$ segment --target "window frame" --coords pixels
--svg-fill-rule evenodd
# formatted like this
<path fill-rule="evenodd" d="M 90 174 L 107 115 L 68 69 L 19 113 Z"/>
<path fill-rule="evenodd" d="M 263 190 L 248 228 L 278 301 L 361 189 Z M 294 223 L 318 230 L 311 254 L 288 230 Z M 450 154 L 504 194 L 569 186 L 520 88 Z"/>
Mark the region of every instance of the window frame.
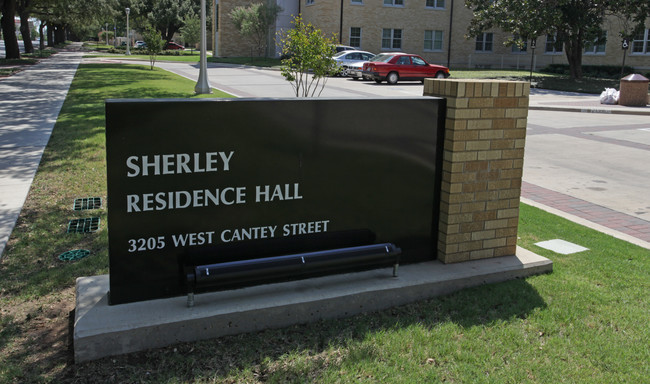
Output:
<path fill-rule="evenodd" d="M 564 43 L 562 42 L 558 42 L 557 39 L 557 34 L 547 34 L 546 37 L 544 48 L 544 54 L 549 55 L 560 55 L 564 53 Z M 553 41 L 549 41 L 549 37 L 553 37 Z M 554 49 L 553 50 L 549 50 L 549 46 L 550 46 Z M 560 45 L 558 51 L 558 44 Z"/>
<path fill-rule="evenodd" d="M 440 30 L 424 30 L 424 40 L 423 51 L 428 52 L 440 52 L 444 51 L 444 31 Z M 427 38 L 427 32 L 431 32 L 431 38 L 429 41 Z M 440 44 L 440 48 L 436 48 L 436 44 L 438 41 Z M 427 41 L 431 42 L 430 48 L 427 47 Z M 439 40 L 435 38 L 438 34 L 438 32 L 440 36 Z"/>
<path fill-rule="evenodd" d="M 386 7 L 395 7 L 404 8 L 405 6 L 405 0 L 383 0 L 383 6 Z"/>
<path fill-rule="evenodd" d="M 403 29 L 393 28 L 382 28 L 381 47 L 381 51 L 402 51 L 402 42 L 404 38 L 403 33 Z M 384 41 L 390 38 L 390 47 L 384 47 Z M 390 37 L 388 38 L 385 37 L 385 31 L 390 31 Z M 399 37 L 395 38 L 395 32 L 399 30 Z M 399 47 L 395 47 L 395 41 L 399 42 Z"/>
<path fill-rule="evenodd" d="M 475 43 L 475 53 L 494 53 L 494 32 L 484 32 L 476 36 Z M 481 44 L 481 49 L 477 49 L 479 44 Z M 490 48 L 486 49 L 489 43 Z M 487 37 L 490 37 L 489 42 Z"/>
<path fill-rule="evenodd" d="M 631 55 L 650 55 L 650 28 L 646 28 L 640 35 L 641 39 L 639 39 L 639 35 L 635 36 L 631 41 L 630 52 Z M 641 45 L 641 50 L 637 51 L 635 50 L 639 42 Z"/>
<path fill-rule="evenodd" d="M 583 49 L 583 55 L 587 55 L 591 56 L 596 55 L 605 55 L 606 53 L 607 44 L 608 38 L 607 40 L 608 35 L 607 31 L 602 31 L 602 36 L 594 39 L 593 41 L 585 43 Z M 597 42 L 601 40 L 605 40 L 600 44 Z M 602 51 L 598 48 L 602 46 Z"/>
<path fill-rule="evenodd" d="M 362 36 L 362 27 L 350 27 L 349 34 L 349 45 L 356 48 L 361 48 Z M 353 29 L 358 29 L 359 31 L 358 37 L 357 36 L 353 36 L 353 32 L 352 34 Z M 359 45 L 354 45 L 353 42 L 353 38 L 358 38 L 359 43 Z"/>
<path fill-rule="evenodd" d="M 429 9 L 444 10 L 446 6 L 446 1 L 444 0 L 425 0 L 425 8 Z M 431 1 L 432 5 L 428 5 Z M 439 4 L 442 3 L 442 5 Z"/>

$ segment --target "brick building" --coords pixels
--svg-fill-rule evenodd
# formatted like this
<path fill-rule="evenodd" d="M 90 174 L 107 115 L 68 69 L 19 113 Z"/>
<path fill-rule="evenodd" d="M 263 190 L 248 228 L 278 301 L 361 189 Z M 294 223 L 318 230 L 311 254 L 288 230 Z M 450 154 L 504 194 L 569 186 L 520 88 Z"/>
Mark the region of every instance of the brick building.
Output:
<path fill-rule="evenodd" d="M 291 27 L 292 15 L 302 14 L 304 20 L 311 23 L 326 33 L 335 33 L 340 43 L 376 53 L 391 51 L 400 51 L 419 54 L 432 63 L 442 64 L 454 68 L 512 68 L 529 69 L 532 62 L 535 69 L 554 63 L 566 64 L 566 58 L 561 44 L 555 43 L 553 36 L 540 36 L 534 49 L 503 45 L 513 36 L 498 30 L 487 31 L 480 36 L 469 39 L 465 37 L 472 13 L 461 0 L 275 0 L 283 9 L 273 29 L 269 34 L 269 56 L 279 56 L 279 50 L 275 45 L 274 34 Z M 241 37 L 229 19 L 229 12 L 236 6 L 251 4 L 255 0 L 215 0 L 218 5 L 215 39 L 216 43 L 215 52 L 219 57 L 251 55 L 250 43 Z M 621 28 L 617 18 L 609 17 L 602 27 L 607 39 L 602 43 L 589 44 L 584 48 L 583 65 L 621 65 L 624 53 L 618 33 Z M 625 64 L 644 71 L 650 69 L 650 19 L 644 32 L 635 37 L 626 53 Z"/>

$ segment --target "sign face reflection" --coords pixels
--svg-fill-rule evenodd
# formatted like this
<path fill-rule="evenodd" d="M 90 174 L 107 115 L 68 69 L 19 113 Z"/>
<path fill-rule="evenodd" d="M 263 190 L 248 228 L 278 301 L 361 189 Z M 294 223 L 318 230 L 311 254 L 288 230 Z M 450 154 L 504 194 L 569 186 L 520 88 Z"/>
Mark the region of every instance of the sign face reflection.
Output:
<path fill-rule="evenodd" d="M 116 304 L 185 294 L 184 269 L 187 265 L 208 264 L 388 242 L 402 248 L 401 264 L 435 258 L 435 240 L 439 192 L 443 100 L 425 97 L 398 99 L 294 99 L 110 100 L 106 102 L 106 120 L 110 278 L 110 304 Z"/>

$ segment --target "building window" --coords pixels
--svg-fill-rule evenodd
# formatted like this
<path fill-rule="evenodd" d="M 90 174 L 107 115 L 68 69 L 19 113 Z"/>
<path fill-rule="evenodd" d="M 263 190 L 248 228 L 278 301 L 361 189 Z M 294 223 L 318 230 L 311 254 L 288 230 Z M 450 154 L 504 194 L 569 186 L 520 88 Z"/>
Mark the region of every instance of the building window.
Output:
<path fill-rule="evenodd" d="M 634 37 L 632 44 L 632 54 L 650 54 L 650 29 L 646 29 Z"/>
<path fill-rule="evenodd" d="M 425 0 L 425 7 L 427 8 L 444 9 L 445 7 L 445 0 Z"/>
<path fill-rule="evenodd" d="M 359 5 L 363 4 L 363 0 L 351 0 L 351 4 Z"/>
<path fill-rule="evenodd" d="M 584 53 L 589 55 L 590 54 L 605 54 L 607 37 L 607 31 L 601 31 L 601 34 L 602 35 L 590 42 L 586 42 L 584 48 Z"/>
<path fill-rule="evenodd" d="M 511 47 L 511 52 L 514 54 L 524 54 L 528 51 L 527 50 L 528 41 L 524 41 L 522 45 L 518 45 L 520 39 L 519 35 L 515 34 L 513 37 L 513 41 L 514 41 L 513 45 Z"/>
<path fill-rule="evenodd" d="M 563 52 L 563 44 L 560 40 L 559 42 L 555 34 L 553 35 L 546 35 L 545 49 L 545 53 L 552 54 L 559 54 Z"/>
<path fill-rule="evenodd" d="M 361 28 L 359 27 L 351 27 L 350 30 L 350 34 L 349 45 L 353 47 L 360 48 L 361 46 Z"/>
<path fill-rule="evenodd" d="M 443 31 L 437 30 L 424 30 L 424 51 L 442 51 L 443 47 Z"/>
<path fill-rule="evenodd" d="M 383 0 L 383 2 L 384 6 L 388 6 L 403 7 L 404 5 L 404 0 Z"/>
<path fill-rule="evenodd" d="M 483 33 L 479 35 L 476 38 L 475 50 L 478 52 L 492 52 L 493 48 L 493 33 Z"/>
<path fill-rule="evenodd" d="M 401 49 L 402 33 L 402 29 L 382 29 L 382 49 L 397 50 Z"/>
<path fill-rule="evenodd" d="M 310 5 L 314 4 L 315 0 L 305 0 L 306 5 Z"/>

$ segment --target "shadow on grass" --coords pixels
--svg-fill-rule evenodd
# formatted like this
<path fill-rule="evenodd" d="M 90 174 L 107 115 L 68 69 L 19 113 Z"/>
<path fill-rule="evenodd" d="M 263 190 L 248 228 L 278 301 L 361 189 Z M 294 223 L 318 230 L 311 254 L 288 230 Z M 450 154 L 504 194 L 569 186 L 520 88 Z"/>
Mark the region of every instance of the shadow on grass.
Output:
<path fill-rule="evenodd" d="M 546 307 L 545 302 L 536 290 L 524 280 L 515 280 L 468 289 L 450 295 L 376 312 L 343 319 L 323 320 L 314 323 L 190 343 L 179 344 L 171 347 L 119 356 L 67 367 L 55 381 L 60 382 L 84 382 L 88 380 L 110 382 L 140 380 L 148 382 L 185 381 L 218 381 L 243 371 L 252 371 L 259 381 L 296 382 L 307 381 L 306 372 L 318 371 L 320 362 L 311 362 L 317 366 L 306 367 L 302 364 L 277 363 L 279 359 L 294 355 L 311 357 L 316 360 L 333 351 L 348 350 L 338 364 L 354 364 L 377 360 L 376 349 L 367 339 L 388 333 L 399 333 L 398 337 L 412 338 L 408 341 L 417 344 L 417 329 L 433 330 L 449 324 L 466 329 L 478 326 L 487 326 L 516 319 L 524 319 L 532 312 Z M 330 361 L 325 365 L 330 366 L 337 363 Z"/>

